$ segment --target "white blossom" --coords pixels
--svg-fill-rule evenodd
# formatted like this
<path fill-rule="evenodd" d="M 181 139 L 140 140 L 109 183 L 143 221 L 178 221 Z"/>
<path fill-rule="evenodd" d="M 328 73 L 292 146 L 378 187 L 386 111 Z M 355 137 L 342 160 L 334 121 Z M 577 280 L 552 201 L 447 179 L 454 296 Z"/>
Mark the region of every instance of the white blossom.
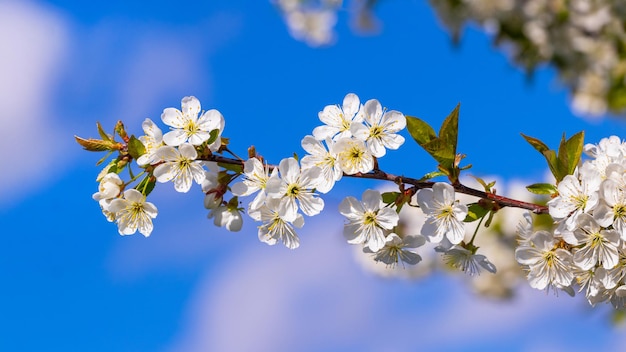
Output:
<path fill-rule="evenodd" d="M 242 229 L 243 221 L 241 210 L 235 207 L 227 205 L 225 206 L 219 206 L 211 210 L 208 215 L 208 219 L 214 219 L 214 224 L 219 227 L 224 227 L 228 230 L 232 232 L 236 232 Z"/>
<path fill-rule="evenodd" d="M 183 98 L 181 102 L 182 111 L 174 108 L 165 108 L 160 118 L 166 125 L 171 126 L 172 130 L 163 136 L 163 141 L 170 146 L 178 146 L 187 142 L 195 146 L 199 145 L 206 141 L 210 138 L 210 132 L 217 129 L 217 138 L 209 146 L 210 151 L 217 151 L 222 143 L 220 138 L 224 125 L 224 119 L 221 113 L 214 109 L 204 112 L 199 118 L 198 115 L 201 111 L 201 105 L 197 98 L 190 96 Z"/>
<path fill-rule="evenodd" d="M 270 245 L 274 245 L 279 241 L 283 243 L 287 248 L 292 249 L 299 247 L 299 238 L 293 227 L 300 228 L 304 225 L 304 219 L 302 215 L 298 213 L 293 221 L 287 220 L 285 216 L 289 211 L 286 204 L 278 199 L 268 198 L 265 203 L 253 211 L 249 212 L 249 216 L 258 221 L 263 221 L 262 225 L 258 227 L 258 237 L 260 241 Z"/>
<path fill-rule="evenodd" d="M 390 231 L 397 225 L 399 218 L 398 214 L 393 209 L 386 207 L 380 208 L 383 204 L 380 192 L 375 190 L 366 190 L 362 196 L 362 202 L 353 197 L 347 197 L 340 203 L 339 208 L 340 213 L 347 218 L 348 222 L 344 226 L 344 235 L 349 243 L 354 244 L 363 244 L 368 247 L 373 252 L 377 252 L 385 246 L 386 231 Z"/>
<path fill-rule="evenodd" d="M 326 125 L 316 127 L 313 131 L 313 136 L 318 140 L 324 140 L 330 137 L 335 141 L 342 138 L 348 138 L 352 137 L 350 130 L 351 122 L 359 122 L 363 119 L 361 111 L 360 113 L 361 106 L 360 101 L 357 95 L 350 93 L 344 97 L 342 108 L 337 105 L 327 105 L 318 115 L 319 119 Z"/>
<path fill-rule="evenodd" d="M 249 210 L 254 210 L 261 206 L 265 200 L 266 196 L 266 189 L 267 183 L 272 176 L 277 176 L 277 169 L 275 169 L 270 173 L 269 168 L 266 164 L 265 168 L 258 158 L 249 158 L 244 164 L 243 180 L 235 183 L 231 186 L 232 193 L 237 196 L 246 196 L 258 192 L 252 202 L 249 203 Z"/>
<path fill-rule="evenodd" d="M 204 203 L 204 207 L 208 209 L 214 209 L 218 207 L 222 204 L 223 196 L 225 192 L 224 187 L 221 186 L 218 179 L 219 175 L 219 168 L 216 162 L 204 162 L 203 165 L 209 169 L 204 171 L 204 179 L 201 183 L 201 188 L 203 193 L 205 193 Z"/>
<path fill-rule="evenodd" d="M 555 246 L 556 242 L 552 234 L 546 231 L 538 231 L 534 234 L 531 242 L 532 246 L 521 246 L 516 249 L 515 254 L 516 260 L 521 264 L 529 266 L 528 279 L 531 287 L 542 290 L 549 286 L 553 286 L 561 288 L 570 286 L 574 277 L 572 266 L 572 254 L 566 250 Z"/>
<path fill-rule="evenodd" d="M 366 173 L 372 171 L 374 167 L 374 159 L 370 151 L 366 147 L 363 141 L 351 138 L 340 138 L 334 145 L 332 150 L 337 156 L 337 160 L 342 171 L 347 174 L 350 175 L 358 173 Z"/>
<path fill-rule="evenodd" d="M 601 180 L 599 175 L 595 170 L 588 168 L 576 169 L 575 175 L 566 175 L 558 185 L 559 195 L 548 202 L 549 212 L 553 219 L 561 223 L 557 232 L 571 231 L 575 230 L 577 217 L 581 214 L 590 212 L 598 203 L 599 197 L 598 191 Z"/>
<path fill-rule="evenodd" d="M 317 140 L 312 136 L 305 136 L 301 142 L 302 147 L 308 154 L 301 159 L 301 165 L 303 170 L 313 167 L 317 167 L 321 169 L 321 176 L 318 184 L 316 190 L 322 193 L 326 193 L 331 190 L 335 183 L 342 178 L 343 172 L 339 164 L 336 153 L 333 150 L 334 142 L 328 136 L 325 141 L 328 148 L 327 150 L 321 142 Z"/>
<path fill-rule="evenodd" d="M 446 250 L 443 254 L 444 260 L 447 264 L 460 270 L 472 276 L 481 273 L 481 268 L 493 274 L 496 274 L 496 268 L 483 254 L 476 254 L 469 250 L 460 246 L 454 246 L 453 248 Z"/>
<path fill-rule="evenodd" d="M 422 260 L 421 256 L 413 250 L 425 244 L 425 238 L 422 236 L 407 236 L 401 237 L 395 233 L 390 233 L 385 239 L 385 243 L 383 247 L 375 253 L 368 247 L 364 247 L 363 251 L 366 253 L 373 253 L 375 261 L 382 262 L 392 267 L 397 265 L 399 261 L 407 264 L 414 265 L 418 263 Z"/>
<path fill-rule="evenodd" d="M 404 137 L 395 133 L 405 128 L 406 124 L 406 119 L 403 114 L 395 110 L 389 111 L 385 111 L 378 100 L 372 99 L 366 102 L 363 108 L 364 123 L 354 122 L 351 125 L 350 131 L 355 138 L 365 141 L 368 148 L 373 156 L 378 157 L 383 157 L 386 153 L 386 149 L 398 149 L 404 142 Z"/>
<path fill-rule="evenodd" d="M 603 230 L 591 216 L 587 214 L 581 214 L 577 220 L 577 228 L 572 232 L 577 242 L 573 245 L 584 244 L 584 246 L 574 253 L 573 260 L 575 264 L 584 270 L 588 270 L 598 264 L 606 269 L 610 269 L 617 265 L 619 258 L 618 248 L 620 247 L 620 236 L 618 232 L 614 230 Z"/>
<path fill-rule="evenodd" d="M 455 200 L 455 194 L 454 189 L 451 185 L 441 182 L 433 184 L 432 189 L 421 189 L 417 191 L 416 196 L 417 201 L 423 212 L 427 215 L 427 219 L 422 228 L 421 234 L 427 237 L 430 242 L 438 243 L 442 241 L 445 235 L 451 244 L 459 244 L 463 239 L 465 235 L 463 222 L 468 212 L 467 206 L 464 205 Z"/>
<path fill-rule="evenodd" d="M 602 200 L 593 212 L 593 217 L 601 226 L 606 227 L 612 226 L 620 235 L 622 240 L 626 240 L 626 191 L 624 187 L 624 177 L 626 173 L 623 167 L 618 164 L 612 164 L 609 166 L 616 166 L 620 168 L 619 178 L 614 172 L 611 172 L 611 176 L 604 180 L 601 186 L 600 192 Z"/>
<path fill-rule="evenodd" d="M 197 154 L 194 146 L 188 143 L 184 143 L 177 149 L 170 146 L 162 146 L 157 152 L 157 158 L 163 162 L 156 167 L 154 171 L 154 175 L 159 182 L 166 182 L 173 180 L 176 191 L 185 193 L 189 191 L 193 180 L 200 185 L 206 177 L 202 161 L 196 160 Z"/>
<path fill-rule="evenodd" d="M 151 119 L 147 118 L 142 122 L 142 127 L 145 134 L 144 136 L 140 136 L 138 139 L 143 145 L 145 149 L 145 153 L 138 158 L 137 161 L 138 165 L 142 166 L 151 164 L 155 161 L 156 157 L 156 152 L 158 148 L 164 145 L 163 141 L 163 137 L 161 129 L 157 126 L 154 123 Z"/>
<path fill-rule="evenodd" d="M 102 206 L 102 201 L 109 200 L 118 196 L 124 183 L 120 178 L 117 173 L 107 173 L 101 180 L 98 188 L 98 192 L 94 193 L 92 196 L 93 199 L 100 202 Z"/>
<path fill-rule="evenodd" d="M 293 158 L 286 158 L 280 161 L 278 168 L 280 176 L 270 178 L 267 182 L 266 190 L 269 198 L 279 198 L 286 208 L 286 213 L 281 215 L 288 221 L 295 221 L 298 209 L 298 204 L 304 215 L 313 216 L 319 214 L 324 206 L 324 200 L 318 197 L 314 190 L 319 183 L 321 170 L 317 167 L 312 167 L 301 171 L 297 160 Z"/>
<path fill-rule="evenodd" d="M 123 198 L 117 198 L 111 201 L 109 208 L 110 211 L 115 214 L 115 219 L 118 225 L 118 230 L 121 235 L 125 235 L 134 234 L 138 229 L 141 234 L 147 237 L 151 234 L 153 228 L 152 219 L 157 216 L 157 208 L 151 203 L 146 201 L 145 196 L 135 189 L 129 189 L 123 192 Z"/>

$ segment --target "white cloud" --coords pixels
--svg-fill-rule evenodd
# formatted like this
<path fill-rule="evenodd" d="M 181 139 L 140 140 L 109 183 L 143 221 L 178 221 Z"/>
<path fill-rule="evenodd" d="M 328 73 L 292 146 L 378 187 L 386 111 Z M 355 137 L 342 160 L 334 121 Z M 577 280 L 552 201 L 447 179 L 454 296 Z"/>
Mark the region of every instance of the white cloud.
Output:
<path fill-rule="evenodd" d="M 11 204 L 42 189 L 54 181 L 78 155 L 96 161 L 99 157 L 83 153 L 73 140 L 74 133 L 88 138 L 96 135 L 95 122 L 100 120 L 107 131 L 111 130 L 115 121 L 123 119 L 131 133 L 142 133 L 140 122 L 149 116 L 158 121 L 162 109 L 179 103 L 183 96 L 195 93 L 210 99 L 211 81 L 210 56 L 236 34 L 241 22 L 236 14 L 214 13 L 203 22 L 181 26 L 137 22 L 113 18 L 104 18 L 95 25 L 79 25 L 61 10 L 35 2 L 21 1 L 1 1 L 0 6 L 0 108 L 0 159 L 3 165 L 0 175 L 0 207 Z M 206 108 L 211 103 L 205 100 Z M 94 178 L 99 170 L 94 169 Z"/>
<path fill-rule="evenodd" d="M 285 248 L 258 246 L 242 251 L 224 262 L 215 264 L 221 269 L 212 271 L 200 286 L 189 308 L 187 327 L 181 333 L 181 339 L 174 344 L 172 350 L 199 351 L 213 350 L 220 351 L 258 351 L 303 350 L 323 350 L 329 347 L 328 343 L 349 344 L 361 335 L 374 308 L 368 305 L 375 290 L 371 284 L 361 282 L 363 276 L 353 264 L 350 249 L 329 231 L 322 231 L 323 225 L 318 221 L 310 221 L 309 228 L 301 232 L 302 246 L 292 252 Z M 341 224 L 341 220 L 336 217 L 327 216 L 327 223 Z M 331 342 L 328 336 L 336 336 Z"/>
<path fill-rule="evenodd" d="M 0 206 L 10 203 L 15 197 L 38 188 L 55 173 L 53 163 L 58 162 L 68 144 L 52 117 L 52 95 L 58 78 L 58 73 L 68 46 L 68 23 L 60 14 L 47 7 L 24 1 L 0 2 L 0 46 L 2 50 L 0 57 L 0 118 L 0 160 L 3 164 L 0 176 Z"/>
<path fill-rule="evenodd" d="M 80 101 L 86 108 L 97 109 L 89 115 L 112 126 L 119 118 L 124 121 L 128 129 L 141 133 L 140 124 L 147 116 L 159 123 L 160 113 L 164 108 L 172 106 L 180 108 L 180 99 L 187 95 L 196 95 L 208 110 L 213 86 L 211 66 L 212 55 L 239 32 L 241 20 L 237 14 L 217 12 L 212 14 L 203 22 L 177 26 L 151 22 L 131 21 L 121 18 L 104 18 L 94 26 L 81 29 L 76 35 L 81 45 L 74 50 L 71 67 L 80 67 L 80 71 L 68 83 L 75 100 Z"/>

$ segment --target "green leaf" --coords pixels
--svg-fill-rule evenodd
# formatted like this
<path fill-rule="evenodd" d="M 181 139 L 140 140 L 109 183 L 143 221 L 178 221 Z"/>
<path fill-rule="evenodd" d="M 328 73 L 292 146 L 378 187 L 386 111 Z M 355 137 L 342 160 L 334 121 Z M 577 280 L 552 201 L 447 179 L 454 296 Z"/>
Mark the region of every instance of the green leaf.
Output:
<path fill-rule="evenodd" d="M 481 206 L 477 203 L 473 203 L 469 205 L 468 209 L 468 213 L 466 217 L 463 221 L 466 222 L 472 222 L 480 219 L 484 217 L 489 211 Z"/>
<path fill-rule="evenodd" d="M 141 155 L 145 154 L 145 147 L 141 141 L 137 139 L 134 135 L 131 135 L 131 136 L 128 143 L 128 152 L 135 160 L 139 158 Z"/>
<path fill-rule="evenodd" d="M 397 192 L 385 192 L 381 194 L 383 202 L 383 203 L 388 204 L 395 203 L 395 202 L 401 195 L 401 193 Z"/>
<path fill-rule="evenodd" d="M 121 144 L 114 142 L 105 140 L 93 139 L 86 139 L 76 136 L 74 136 L 77 143 L 82 146 L 85 150 L 90 151 L 106 151 L 119 150 L 122 148 Z"/>
<path fill-rule="evenodd" d="M 582 131 L 577 133 L 571 137 L 566 141 L 564 135 L 559 148 L 558 157 L 561 168 L 561 171 L 565 173 L 563 176 L 573 174 L 575 169 L 578 165 L 582 154 L 584 143 L 584 131 Z"/>
<path fill-rule="evenodd" d="M 219 166 L 227 170 L 235 172 L 235 173 L 239 174 L 243 173 L 243 165 L 234 164 L 222 163 L 218 163 L 218 167 Z"/>
<path fill-rule="evenodd" d="M 210 136 L 208 140 L 206 141 L 207 145 L 210 145 L 216 141 L 218 137 L 219 131 L 219 129 L 215 129 L 210 131 Z"/>
<path fill-rule="evenodd" d="M 147 197 L 152 191 L 155 187 L 156 183 L 156 179 L 150 175 L 146 175 L 135 188 L 145 196 Z"/>
<path fill-rule="evenodd" d="M 559 145 L 558 153 L 555 151 L 548 148 L 546 144 L 535 138 L 527 136 L 523 134 L 522 135 L 532 146 L 544 156 L 552 173 L 557 181 L 558 184 L 565 176 L 573 173 L 579 162 L 582 154 L 584 139 L 584 132 L 582 131 L 567 139 L 566 139 L 564 134 Z"/>
<path fill-rule="evenodd" d="M 564 176 L 561 171 L 559 167 L 559 164 L 557 155 L 555 151 L 553 150 L 548 150 L 542 153 L 544 156 L 548 164 L 548 166 L 558 183 Z"/>
<path fill-rule="evenodd" d="M 458 136 L 458 121 L 460 105 L 459 103 L 452 112 L 444 120 L 440 129 L 438 138 L 433 128 L 425 122 L 415 117 L 407 116 L 407 128 L 413 139 L 433 157 L 439 164 L 439 168 L 447 175 L 455 179 L 458 177 L 458 169 L 455 164 Z"/>
<path fill-rule="evenodd" d="M 419 118 L 410 116 L 406 116 L 407 124 L 407 129 L 412 137 L 421 147 L 432 140 L 437 138 L 434 129 L 427 123 Z"/>
<path fill-rule="evenodd" d="M 536 183 L 526 187 L 527 190 L 532 193 L 537 194 L 543 195 L 544 194 L 554 194 L 558 193 L 558 190 L 556 186 L 548 183 Z"/>
<path fill-rule="evenodd" d="M 439 134 L 439 138 L 443 143 L 447 152 L 454 158 L 456 154 L 457 147 L 458 133 L 458 123 L 460 104 L 457 104 L 454 110 L 447 116 L 442 125 Z"/>
<path fill-rule="evenodd" d="M 522 137 L 532 146 L 539 152 L 543 154 L 544 152 L 549 150 L 549 147 L 538 139 L 525 135 L 521 132 Z"/>
<path fill-rule="evenodd" d="M 422 146 L 434 159 L 440 163 L 443 168 L 449 169 L 453 166 L 455 157 L 454 152 L 449 149 L 445 141 L 438 138 Z"/>

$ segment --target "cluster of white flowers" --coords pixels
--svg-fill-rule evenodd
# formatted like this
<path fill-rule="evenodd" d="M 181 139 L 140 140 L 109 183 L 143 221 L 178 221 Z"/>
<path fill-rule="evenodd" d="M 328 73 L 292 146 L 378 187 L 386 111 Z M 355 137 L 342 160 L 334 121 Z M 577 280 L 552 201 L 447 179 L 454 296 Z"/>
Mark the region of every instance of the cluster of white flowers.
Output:
<path fill-rule="evenodd" d="M 626 308 L 626 156 L 626 144 L 617 137 L 613 136 L 601 140 L 598 145 L 587 144 L 584 148 L 585 153 L 592 158 L 580 164 L 574 174 L 566 176 L 558 185 L 558 195 L 548 202 L 549 212 L 555 222 L 556 228 L 553 232 L 543 231 L 533 231 L 532 223 L 529 218 L 519 227 L 519 246 L 516 250 L 516 260 L 528 269 L 528 279 L 532 287 L 539 289 L 561 289 L 573 295 L 575 285 L 579 285 L 579 291 L 584 290 L 589 303 L 593 305 L 599 302 L 609 301 L 617 308 Z"/>
<path fill-rule="evenodd" d="M 381 271 L 373 270 L 385 275 L 392 274 L 398 263 L 415 264 L 421 261 L 423 253 L 417 254 L 416 249 L 427 243 L 430 250 L 442 254 L 445 264 L 465 272 L 471 276 L 478 274 L 483 270 L 496 274 L 496 268 L 484 254 L 477 254 L 479 247 L 473 245 L 473 232 L 468 232 L 463 221 L 468 213 L 467 207 L 455 199 L 454 187 L 446 183 L 439 182 L 434 184 L 432 189 L 424 189 L 417 191 L 411 202 L 420 206 L 404 206 L 398 215 L 390 206 L 384 206 L 380 192 L 369 190 L 364 193 L 361 202 L 352 197 L 346 198 L 340 205 L 340 213 L 349 220 L 344 227 L 344 235 L 351 244 L 363 244 L 363 252 L 372 254 L 374 261 L 386 264 L 386 269 Z M 418 269 L 419 273 L 434 268 L 433 261 L 430 257 L 426 268 Z M 414 271 L 407 275 L 412 276 Z M 404 272 L 401 276 L 407 276 Z"/>
<path fill-rule="evenodd" d="M 212 152 L 217 151 L 221 145 L 221 133 L 224 127 L 224 119 L 220 112 L 214 109 L 201 113 L 201 103 L 194 97 L 184 97 L 181 103 L 183 111 L 173 108 L 165 108 L 161 116 L 162 121 L 172 129 L 165 134 L 149 119 L 145 119 L 142 125 L 145 135 L 138 138 L 146 151 L 136 161 L 141 167 L 154 166 L 153 175 L 159 183 L 173 181 L 175 190 L 179 192 L 188 192 L 194 181 L 205 188 L 206 183 L 217 178 L 217 166 L 213 163 L 198 160 L 198 152 L 196 148 L 211 139 L 213 133 L 213 141 L 205 146 Z M 92 196 L 99 202 L 103 212 L 109 221 L 117 221 L 119 233 L 123 235 L 134 234 L 137 230 L 145 236 L 149 236 L 153 229 L 152 220 L 157 214 L 157 208 L 151 203 L 147 201 L 142 189 L 129 189 L 122 192 L 125 185 L 117 173 L 108 173 L 100 179 L 99 191 Z M 233 226 L 231 221 L 222 220 L 221 226 Z"/>
<path fill-rule="evenodd" d="M 288 27 L 291 36 L 298 40 L 306 42 L 309 45 L 314 47 L 331 44 L 334 40 L 335 36 L 333 30 L 337 20 L 337 11 L 342 7 L 342 0 L 275 0 L 273 1 L 281 12 Z"/>
<path fill-rule="evenodd" d="M 512 207 L 504 207 L 494 214 L 489 228 L 481 225 L 472 250 L 477 249 L 475 254 L 467 257 L 472 251 L 458 245 L 449 253 L 443 252 L 440 243 L 426 241 L 424 245 L 412 250 L 422 258 L 418 265 L 401 265 L 389 264 L 372 255 L 369 249 L 355 248 L 355 259 L 366 271 L 385 278 L 394 279 L 417 280 L 441 271 L 466 271 L 463 279 L 476 293 L 482 296 L 499 299 L 508 299 L 514 295 L 521 282 L 526 282 L 526 274 L 515 259 L 512 250 L 516 245 L 516 233 L 521 217 L 530 219 L 531 214 Z M 418 207 L 405 205 L 399 213 L 399 220 L 396 230 L 400 237 L 411 234 L 424 240 L 424 236 L 418 235 L 429 217 Z M 514 199 L 530 202 L 537 201 L 527 189 L 525 181 L 513 181 L 505 183 L 498 179 L 498 190 L 515 196 Z M 478 221 L 464 224 L 464 242 L 469 243 L 474 236 Z M 476 203 L 480 198 L 458 193 L 454 197 L 462 204 Z M 462 184 L 474 188 L 482 187 L 474 178 L 462 178 Z M 395 191 L 390 185 L 383 185 L 380 191 Z M 411 204 L 418 204 L 416 195 L 412 195 Z M 486 270 L 489 275 L 479 274 Z M 486 262 L 483 258 L 489 258 Z"/>
<path fill-rule="evenodd" d="M 404 142 L 404 138 L 395 134 L 406 126 L 405 116 L 398 111 L 385 111 L 376 99 L 369 100 L 364 106 L 355 94 L 346 94 L 342 106 L 334 105 L 326 106 L 318 115 L 324 125 L 315 128 L 312 135 L 305 136 L 300 144 L 307 153 L 299 162 L 294 158 L 285 158 L 272 170 L 256 158 L 251 158 L 244 162 L 243 180 L 232 185 L 232 193 L 237 196 L 248 196 L 256 193 L 255 198 L 248 205 L 248 214 L 254 219 L 263 223 L 258 229 L 259 240 L 272 245 L 281 242 L 289 248 L 299 247 L 299 239 L 294 229 L 303 226 L 304 220 L 302 215 L 313 216 L 318 214 L 324 209 L 324 203 L 317 192 L 327 193 L 344 174 L 366 173 L 374 170 L 374 156 L 383 156 L 386 152 L 386 148 L 396 149 Z"/>
<path fill-rule="evenodd" d="M 293 249 L 299 247 L 299 239 L 293 227 L 302 227 L 304 223 L 303 217 L 299 210 L 307 216 L 319 215 L 325 204 L 316 192 L 316 188 L 322 181 L 321 169 L 315 166 L 305 168 L 300 166 L 296 158 L 284 158 L 279 165 L 270 172 L 268 167 L 264 167 L 258 159 L 252 158 L 244 162 L 244 180 L 232 185 L 232 193 L 238 196 L 245 196 L 258 192 L 254 199 L 248 206 L 248 215 L 257 221 L 263 222 L 258 231 L 258 236 L 261 241 L 271 245 L 276 244 L 279 240 L 287 247 Z"/>
<path fill-rule="evenodd" d="M 457 34 L 466 22 L 477 22 L 494 35 L 497 44 L 502 44 L 516 61 L 525 68 L 533 68 L 546 62 L 553 65 L 559 70 L 561 78 L 571 86 L 573 99 L 572 104 L 573 109 L 581 114 L 595 116 L 604 114 L 607 110 L 622 110 L 626 107 L 617 98 L 626 85 L 623 67 L 626 60 L 626 50 L 622 44 L 626 35 L 626 9 L 621 1 L 603 0 L 576 0 L 568 1 L 534 0 L 521 1 L 507 0 L 494 1 L 490 0 L 449 0 L 445 1 L 431 1 L 443 22 Z"/>
<path fill-rule="evenodd" d="M 303 148 L 311 154 L 304 157 L 302 161 L 322 168 L 327 183 L 323 185 L 324 190 L 329 189 L 344 173 L 348 175 L 371 172 L 375 166 L 375 158 L 383 157 L 388 149 L 397 150 L 404 142 L 404 137 L 396 133 L 406 128 L 406 117 L 401 113 L 394 110 L 388 111 L 383 108 L 378 100 L 372 99 L 363 104 L 355 94 L 346 94 L 342 106 L 334 105 L 327 106 L 317 115 L 324 125 L 314 128 L 312 136 L 306 136 L 302 142 Z M 397 264 L 399 260 L 405 263 L 416 264 L 422 258 L 411 250 L 424 244 L 424 239 L 419 236 L 407 236 L 393 231 L 399 218 L 396 210 L 384 206 L 380 192 L 366 189 L 360 201 L 353 197 L 347 197 L 339 204 L 339 212 L 348 219 L 343 232 L 349 244 L 362 244 L 364 250 L 373 254 L 375 260 L 391 265 Z M 321 141 L 325 141 L 327 148 L 323 147 Z"/>

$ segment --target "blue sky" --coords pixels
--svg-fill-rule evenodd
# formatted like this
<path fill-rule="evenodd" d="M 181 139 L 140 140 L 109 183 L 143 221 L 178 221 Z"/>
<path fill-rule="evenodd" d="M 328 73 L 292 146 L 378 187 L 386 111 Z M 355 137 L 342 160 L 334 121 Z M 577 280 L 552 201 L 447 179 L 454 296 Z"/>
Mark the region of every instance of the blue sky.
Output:
<path fill-rule="evenodd" d="M 359 196 L 365 188 L 379 185 L 359 180 L 345 180 L 324 198 L 327 205 L 323 215 L 310 219 L 300 232 L 301 247 L 294 251 L 258 242 L 255 225 L 249 218 L 240 233 L 229 233 L 208 222 L 198 186 L 187 194 L 176 194 L 171 184 L 160 184 L 150 198 L 160 210 L 151 237 L 118 235 L 115 225 L 106 222 L 91 195 L 96 191 L 99 155 L 84 152 L 73 141 L 73 135 L 96 136 L 95 121 L 110 129 L 121 118 L 132 133 L 141 134 L 140 123 L 148 116 L 157 122 L 164 107 L 179 107 L 182 96 L 195 95 L 206 109 L 217 108 L 224 115 L 232 149 L 243 155 L 251 144 L 272 163 L 301 150 L 300 140 L 320 124 L 316 114 L 326 105 L 340 103 L 347 92 L 355 92 L 363 101 L 376 97 L 384 106 L 424 119 L 437 127 L 457 103 L 461 103 L 459 151 L 467 154 L 472 174 L 534 183 L 544 179 L 544 160 L 518 136 L 520 132 L 540 138 L 555 147 L 562 135 L 586 130 L 586 141 L 594 143 L 611 134 L 625 136 L 626 124 L 616 119 L 587 120 L 571 115 L 566 90 L 559 85 L 554 71 L 542 67 L 531 80 L 491 46 L 488 36 L 471 28 L 456 47 L 423 1 L 382 2 L 377 10 L 383 30 L 373 37 L 352 32 L 348 13 L 340 13 L 335 46 L 313 49 L 291 38 L 277 11 L 266 1 L 143 2 L 139 1 L 0 1 L 0 103 L 3 126 L 0 130 L 0 156 L 5 164 L 0 173 L 0 226 L 3 240 L 0 249 L 0 350 L 7 351 L 315 351 L 503 350 L 549 351 L 617 350 L 626 340 L 622 329 L 609 326 L 606 306 L 592 311 L 582 300 L 548 295 L 521 285 L 517 299 L 502 304 L 475 297 L 460 275 L 436 275 L 414 282 L 379 279 L 365 272 L 354 260 L 352 249 L 341 238 L 343 220 L 336 211 L 338 202 L 347 195 Z M 409 140 L 405 145 L 381 159 L 381 168 L 393 173 L 419 176 L 434 169 L 435 164 Z"/>

